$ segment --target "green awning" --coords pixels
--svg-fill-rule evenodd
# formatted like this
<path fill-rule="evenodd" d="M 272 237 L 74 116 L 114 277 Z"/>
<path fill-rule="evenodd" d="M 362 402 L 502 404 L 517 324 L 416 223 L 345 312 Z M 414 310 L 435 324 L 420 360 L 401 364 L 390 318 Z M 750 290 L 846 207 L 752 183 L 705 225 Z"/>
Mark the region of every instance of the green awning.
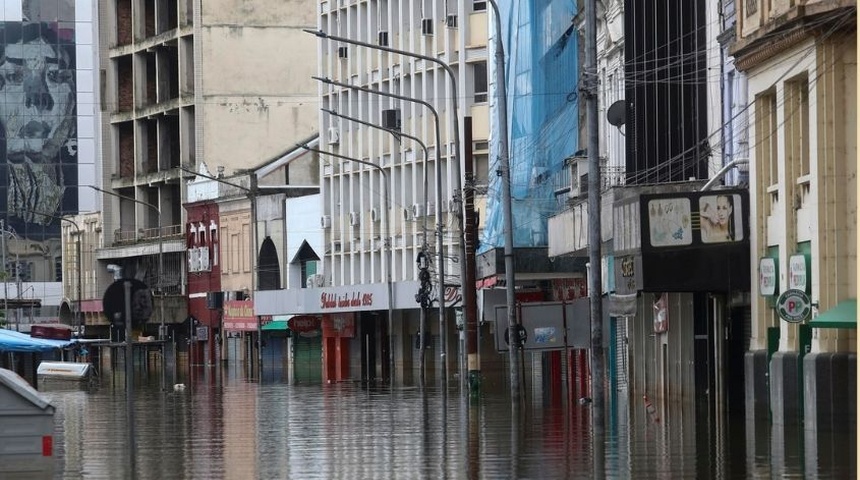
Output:
<path fill-rule="evenodd" d="M 845 328 L 856 329 L 857 323 L 857 299 L 849 299 L 838 303 L 836 306 L 819 315 L 809 323 L 812 328 Z"/>
<path fill-rule="evenodd" d="M 261 330 L 266 331 L 284 331 L 288 329 L 288 320 L 274 320 L 269 323 L 263 326 L 262 326 Z"/>

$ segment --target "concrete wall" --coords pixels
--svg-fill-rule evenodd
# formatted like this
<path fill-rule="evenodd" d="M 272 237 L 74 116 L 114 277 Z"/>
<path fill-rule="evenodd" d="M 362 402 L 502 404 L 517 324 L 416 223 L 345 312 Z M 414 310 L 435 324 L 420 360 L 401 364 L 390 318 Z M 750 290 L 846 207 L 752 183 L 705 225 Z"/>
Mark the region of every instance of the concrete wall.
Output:
<path fill-rule="evenodd" d="M 254 2 L 231 0 L 202 1 L 202 21 L 199 46 L 202 104 L 198 104 L 198 122 L 202 122 L 203 155 L 210 166 L 226 166 L 227 173 L 261 163 L 276 156 L 300 140 L 308 137 L 317 130 L 318 118 L 317 84 L 310 77 L 317 72 L 316 37 L 303 32 L 301 28 L 315 28 L 317 3 L 302 1 Z"/>

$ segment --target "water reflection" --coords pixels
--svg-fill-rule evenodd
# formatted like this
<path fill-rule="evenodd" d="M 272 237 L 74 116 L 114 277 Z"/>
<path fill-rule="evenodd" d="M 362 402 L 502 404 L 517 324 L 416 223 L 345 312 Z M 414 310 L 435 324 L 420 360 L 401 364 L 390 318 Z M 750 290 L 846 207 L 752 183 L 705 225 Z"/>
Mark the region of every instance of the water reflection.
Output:
<path fill-rule="evenodd" d="M 588 407 L 553 399 L 542 404 L 513 409 L 506 395 L 488 394 L 477 400 L 437 390 L 393 389 L 352 384 L 291 386 L 278 383 L 259 384 L 246 380 L 240 372 L 226 371 L 222 374 L 201 374 L 188 379 L 186 391 L 163 390 L 159 377 L 137 384 L 135 402 L 137 479 L 399 478 L 495 479 L 500 478 L 594 478 L 594 453 Z M 606 478 L 853 478 L 853 436 L 828 434 L 810 454 L 809 432 L 742 423 L 708 421 L 688 403 L 673 404 L 661 410 L 658 420 L 648 415 L 642 402 L 618 394 L 608 412 L 602 466 Z M 47 391 L 58 407 L 56 449 L 59 479 L 130 479 L 126 431 L 125 400 L 122 376 L 105 378 L 91 391 Z"/>

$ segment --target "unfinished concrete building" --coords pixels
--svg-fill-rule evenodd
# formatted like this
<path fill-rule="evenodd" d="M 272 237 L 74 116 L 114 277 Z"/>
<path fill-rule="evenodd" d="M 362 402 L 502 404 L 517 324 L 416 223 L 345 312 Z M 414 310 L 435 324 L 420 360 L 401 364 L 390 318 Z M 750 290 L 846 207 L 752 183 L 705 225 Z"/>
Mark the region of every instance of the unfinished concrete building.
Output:
<path fill-rule="evenodd" d="M 153 288 L 156 307 L 144 334 L 154 335 L 158 324 L 183 322 L 187 314 L 184 218 L 185 184 L 202 161 L 214 172 L 230 175 L 269 160 L 316 130 L 316 87 L 310 77 L 316 66 L 314 41 L 300 30 L 315 24 L 313 5 L 297 1 L 278 2 L 225 0 L 112 0 L 99 3 L 100 87 L 102 119 L 101 209 L 104 215 L 104 242 L 97 254 L 106 287 L 112 279 L 106 268 L 109 263 L 123 267 L 124 275 L 137 277 Z M 273 56 L 280 45 L 293 45 L 296 49 Z"/>

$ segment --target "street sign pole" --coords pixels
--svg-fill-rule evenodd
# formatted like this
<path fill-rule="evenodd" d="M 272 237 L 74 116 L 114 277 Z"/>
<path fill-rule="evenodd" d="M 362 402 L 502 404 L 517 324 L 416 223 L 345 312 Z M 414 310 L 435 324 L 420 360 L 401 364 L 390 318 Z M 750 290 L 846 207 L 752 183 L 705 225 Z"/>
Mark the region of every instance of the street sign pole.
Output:
<path fill-rule="evenodd" d="M 125 314 L 125 330 L 126 336 L 125 340 L 126 346 L 125 356 L 126 378 L 127 414 L 127 427 L 130 469 L 132 480 L 135 476 L 135 443 L 134 422 L 133 395 L 134 385 L 132 331 L 132 310 L 131 306 L 132 290 L 132 282 L 126 279 L 123 284 L 124 288 Z"/>

